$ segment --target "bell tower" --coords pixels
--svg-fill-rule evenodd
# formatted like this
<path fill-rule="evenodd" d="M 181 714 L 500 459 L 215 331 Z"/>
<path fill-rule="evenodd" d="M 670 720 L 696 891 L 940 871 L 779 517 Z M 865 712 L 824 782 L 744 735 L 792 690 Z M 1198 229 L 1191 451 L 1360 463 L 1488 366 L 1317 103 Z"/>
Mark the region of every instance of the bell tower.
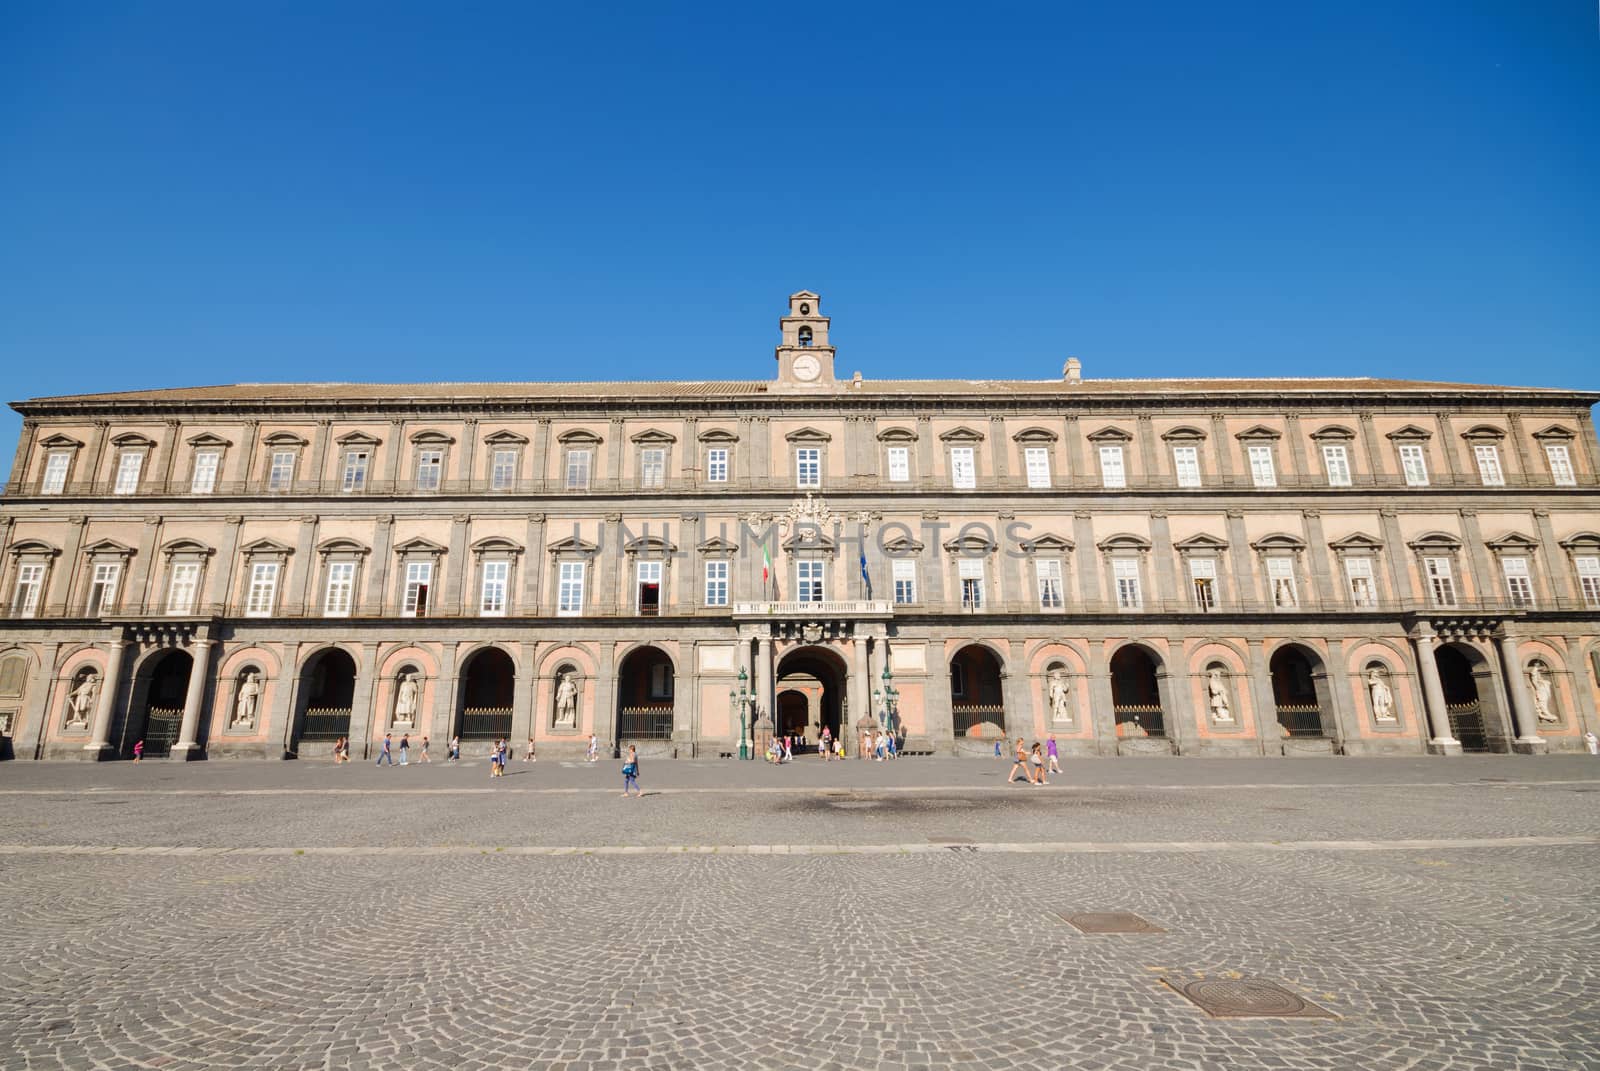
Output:
<path fill-rule="evenodd" d="M 783 391 L 818 391 L 835 389 L 834 361 L 835 351 L 829 342 L 829 320 L 820 313 L 820 297 L 815 292 L 801 291 L 790 295 L 788 314 L 780 320 L 781 340 L 775 352 L 779 372 L 773 389 Z"/>

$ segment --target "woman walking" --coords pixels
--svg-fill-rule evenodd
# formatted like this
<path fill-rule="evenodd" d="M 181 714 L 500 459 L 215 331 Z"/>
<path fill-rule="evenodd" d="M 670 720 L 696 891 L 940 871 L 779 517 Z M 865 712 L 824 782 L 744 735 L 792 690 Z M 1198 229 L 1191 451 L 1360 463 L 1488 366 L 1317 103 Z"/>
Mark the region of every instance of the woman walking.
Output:
<path fill-rule="evenodd" d="M 1025 780 L 1032 781 L 1028 771 L 1028 756 L 1024 741 L 1020 736 L 1016 741 L 1014 764 L 1008 776 L 1008 784 L 1013 783 L 1017 774 L 1021 772 Z"/>
<path fill-rule="evenodd" d="M 623 797 L 630 796 L 630 786 L 634 796 L 643 796 L 638 782 L 639 764 L 636 746 L 629 744 L 622 769 L 624 781 Z"/>
<path fill-rule="evenodd" d="M 409 734 L 402 734 L 402 738 L 399 744 L 400 766 L 406 766 L 409 764 L 409 751 L 410 747 L 409 738 Z"/>
<path fill-rule="evenodd" d="M 458 761 L 460 756 L 460 748 L 459 735 L 451 738 L 447 753 L 448 761 L 453 763 Z"/>
<path fill-rule="evenodd" d="M 528 739 L 526 751 L 524 757 L 524 761 L 529 762 L 536 761 L 535 739 L 530 735 Z"/>
<path fill-rule="evenodd" d="M 1041 786 L 1047 783 L 1041 746 L 1037 741 L 1032 745 L 1031 756 L 1032 769 L 1030 779 L 1035 785 Z"/>
<path fill-rule="evenodd" d="M 428 736 L 424 735 L 421 740 L 419 755 L 419 763 L 431 763 L 429 752 L 430 741 Z"/>

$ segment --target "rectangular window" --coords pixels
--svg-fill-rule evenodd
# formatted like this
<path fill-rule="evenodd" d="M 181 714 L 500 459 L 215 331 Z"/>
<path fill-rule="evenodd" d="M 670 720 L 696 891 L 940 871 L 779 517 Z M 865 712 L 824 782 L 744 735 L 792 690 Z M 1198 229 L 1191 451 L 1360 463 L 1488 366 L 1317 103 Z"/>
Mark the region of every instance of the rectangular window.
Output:
<path fill-rule="evenodd" d="M 71 459 L 71 455 L 63 452 L 57 452 L 47 455 L 46 466 L 41 482 L 40 494 L 61 494 L 64 490 Z"/>
<path fill-rule="evenodd" d="M 640 487 L 645 488 L 663 488 L 665 483 L 666 450 L 662 448 L 645 448 L 640 451 Z"/>
<path fill-rule="evenodd" d="M 1028 488 L 1050 488 L 1051 480 L 1048 449 L 1044 447 L 1027 447 L 1024 452 Z"/>
<path fill-rule="evenodd" d="M 574 449 L 567 452 L 566 479 L 566 489 L 571 490 L 588 490 L 590 482 L 591 451 L 587 449 Z"/>
<path fill-rule="evenodd" d="M 1198 448 L 1194 446 L 1174 446 L 1173 451 L 1173 460 L 1178 486 L 1184 488 L 1196 488 L 1202 485 L 1201 475 L 1198 457 Z"/>
<path fill-rule="evenodd" d="M 1528 561 L 1525 557 L 1507 557 L 1501 560 L 1508 597 L 1512 605 L 1523 608 L 1532 607 L 1535 603 Z"/>
<path fill-rule="evenodd" d="M 358 492 L 364 489 L 370 455 L 367 450 L 351 450 L 346 452 L 342 477 L 341 488 L 343 492 Z"/>
<path fill-rule="evenodd" d="M 168 590 L 167 611 L 168 615 L 187 615 L 194 612 L 198 591 L 198 585 L 201 565 L 196 562 L 180 562 L 172 564 Z"/>
<path fill-rule="evenodd" d="M 1247 451 L 1253 484 L 1257 487 L 1276 487 L 1276 480 L 1272 446 L 1254 445 L 1248 447 Z"/>
<path fill-rule="evenodd" d="M 1356 607 L 1371 608 L 1377 606 L 1377 595 L 1373 563 L 1373 559 L 1369 557 L 1350 557 L 1345 560 L 1344 566 L 1352 605 Z"/>
<path fill-rule="evenodd" d="M 1408 486 L 1428 486 L 1430 482 L 1424 448 L 1421 444 L 1403 444 L 1398 449 L 1405 481 Z"/>
<path fill-rule="evenodd" d="M 796 589 L 798 601 L 804 603 L 821 603 L 824 599 L 824 562 L 819 560 L 813 561 L 800 561 L 796 563 L 797 584 Z"/>
<path fill-rule="evenodd" d="M 506 612 L 510 562 L 503 559 L 483 562 L 479 612 L 481 616 L 504 616 Z"/>
<path fill-rule="evenodd" d="M 979 610 L 983 609 L 985 601 L 984 580 L 984 563 L 981 559 L 963 558 L 958 561 L 958 577 L 960 581 L 962 609 Z"/>
<path fill-rule="evenodd" d="M 512 489 L 515 483 L 518 453 L 515 449 L 498 449 L 493 452 L 490 479 L 491 489 L 499 491 Z"/>
<path fill-rule="evenodd" d="M 1126 475 L 1124 465 L 1123 450 L 1122 446 L 1100 446 L 1099 451 L 1100 466 L 1102 473 L 1102 484 L 1104 488 L 1126 488 Z"/>
<path fill-rule="evenodd" d="M 195 454 L 190 490 L 191 494 L 210 494 L 214 492 L 221 454 L 215 451 L 203 451 Z"/>
<path fill-rule="evenodd" d="M 272 452 L 268 478 L 268 489 L 274 491 L 287 490 L 291 487 L 296 457 L 296 453 L 291 450 L 281 450 Z"/>
<path fill-rule="evenodd" d="M 797 486 L 802 487 L 821 487 L 820 470 L 820 448 L 798 448 L 796 452 L 796 466 Z"/>
<path fill-rule="evenodd" d="M 406 565 L 405 582 L 401 612 L 402 616 L 413 617 L 425 615 L 427 611 L 431 584 L 432 562 L 411 562 Z"/>
<path fill-rule="evenodd" d="M 950 451 L 950 461 L 953 487 L 959 489 L 972 489 L 976 487 L 974 452 L 971 447 L 953 447 Z"/>
<path fill-rule="evenodd" d="M 651 667 L 650 686 L 650 698 L 655 699 L 671 699 L 674 694 L 674 678 L 671 663 L 657 663 Z"/>
<path fill-rule="evenodd" d="M 720 447 L 708 449 L 706 470 L 707 476 L 707 482 L 720 483 L 728 481 L 729 467 L 729 452 L 727 448 Z"/>
<path fill-rule="evenodd" d="M 19 566 L 17 575 L 12 608 L 13 616 L 21 618 L 30 618 L 35 616 L 41 599 L 45 569 L 44 564 L 30 563 Z"/>
<path fill-rule="evenodd" d="M 1474 453 L 1482 484 L 1488 486 L 1503 486 L 1505 481 L 1497 446 L 1490 444 L 1474 446 Z"/>
<path fill-rule="evenodd" d="M 1592 556 L 1575 557 L 1575 565 L 1578 576 L 1580 590 L 1586 609 L 1600 609 L 1600 557 Z"/>
<path fill-rule="evenodd" d="M 1343 445 L 1335 444 L 1326 444 L 1321 448 L 1329 486 L 1351 486 L 1352 482 L 1347 448 Z"/>
<path fill-rule="evenodd" d="M 121 495 L 137 493 L 144 454 L 139 451 L 129 451 L 121 454 L 115 479 L 114 493 Z"/>
<path fill-rule="evenodd" d="M 328 569 L 324 608 L 324 615 L 330 617 L 348 617 L 352 610 L 354 581 L 356 566 L 354 562 L 330 562 Z"/>
<path fill-rule="evenodd" d="M 117 605 L 117 595 L 120 578 L 121 564 L 116 562 L 103 562 L 95 564 L 93 568 L 86 611 L 87 616 L 94 617 L 106 613 L 115 612 Z"/>
<path fill-rule="evenodd" d="M 1549 444 L 1544 447 L 1554 484 L 1562 486 L 1576 486 L 1576 479 L 1568 446 L 1559 444 Z"/>
<path fill-rule="evenodd" d="M 274 562 L 257 562 L 252 565 L 246 605 L 246 617 L 261 617 L 270 616 L 274 610 L 276 588 L 278 580 L 279 564 Z"/>
<path fill-rule="evenodd" d="M 1061 561 L 1057 559 L 1036 560 L 1035 566 L 1040 608 L 1045 609 L 1060 609 L 1064 605 L 1062 567 Z"/>
<path fill-rule="evenodd" d="M 1215 558 L 1190 558 L 1188 564 L 1195 607 L 1202 612 L 1209 612 L 1215 609 L 1217 604 L 1217 571 Z"/>
<path fill-rule="evenodd" d="M 909 482 L 909 447 L 889 447 L 887 451 L 888 471 L 888 478 L 890 482 Z"/>
<path fill-rule="evenodd" d="M 558 598 L 557 613 L 562 616 L 577 616 L 582 614 L 584 602 L 585 562 L 562 562 L 559 567 L 558 582 Z"/>
<path fill-rule="evenodd" d="M 1293 559 L 1285 557 L 1271 557 L 1266 560 L 1267 572 L 1274 607 L 1278 609 L 1295 609 L 1298 605 L 1297 592 Z"/>
<path fill-rule="evenodd" d="M 911 605 L 916 603 L 916 561 L 911 559 L 893 559 L 892 565 L 894 603 L 901 605 Z"/>
<path fill-rule="evenodd" d="M 439 450 L 421 450 L 416 454 L 416 489 L 426 491 L 439 490 L 442 480 L 442 466 L 443 452 Z"/>
<path fill-rule="evenodd" d="M 1113 561 L 1113 574 L 1116 588 L 1118 608 L 1124 610 L 1142 610 L 1142 593 L 1140 579 L 1139 563 L 1136 559 L 1120 558 Z"/>
<path fill-rule="evenodd" d="M 638 562 L 636 567 L 637 613 L 643 616 L 656 616 L 660 614 L 661 598 L 661 586 L 663 574 L 663 563 L 658 560 Z"/>
<path fill-rule="evenodd" d="M 959 662 L 950 662 L 951 691 L 954 697 L 966 697 L 964 665 Z"/>
<path fill-rule="evenodd" d="M 1441 607 L 1455 607 L 1457 603 L 1451 563 L 1447 557 L 1426 557 L 1423 561 L 1431 598 L 1434 605 Z"/>
<path fill-rule="evenodd" d="M 729 562 L 725 560 L 717 560 L 705 562 L 705 605 L 709 607 L 729 606 Z"/>

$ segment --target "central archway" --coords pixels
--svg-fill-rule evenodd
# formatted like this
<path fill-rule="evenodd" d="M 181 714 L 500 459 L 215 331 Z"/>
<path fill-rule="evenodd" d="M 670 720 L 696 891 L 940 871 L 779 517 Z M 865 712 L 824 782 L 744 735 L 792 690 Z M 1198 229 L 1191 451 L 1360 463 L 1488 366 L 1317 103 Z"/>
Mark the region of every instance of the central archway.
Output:
<path fill-rule="evenodd" d="M 516 674 L 514 662 L 505 651 L 495 647 L 486 647 L 472 654 L 465 663 L 460 693 L 457 734 L 462 740 L 497 740 L 510 738 Z"/>
<path fill-rule="evenodd" d="M 1130 644 L 1117 650 L 1110 660 L 1111 689 L 1117 736 L 1122 737 L 1166 737 L 1165 717 L 1156 657 L 1149 649 L 1139 644 Z"/>
<path fill-rule="evenodd" d="M 969 644 L 956 652 L 950 662 L 953 735 L 958 738 L 967 737 L 992 739 L 1006 736 L 1006 725 L 1001 663 L 993 651 L 980 644 Z"/>
<path fill-rule="evenodd" d="M 132 756 L 134 743 L 144 740 L 143 757 L 168 756 L 179 735 L 185 698 L 193 665 L 193 658 L 187 651 L 174 649 L 158 655 L 148 666 L 144 676 L 142 696 L 135 690 L 135 710 L 131 712 L 127 728 L 120 750 L 126 758 Z"/>
<path fill-rule="evenodd" d="M 1498 688 L 1489 660 L 1471 645 L 1447 642 L 1435 649 L 1435 658 L 1452 733 L 1466 752 L 1504 752 L 1510 750 L 1510 732 L 1497 701 Z"/>
<path fill-rule="evenodd" d="M 288 748 L 290 755 L 297 754 L 301 742 L 320 741 L 334 741 L 349 735 L 357 671 L 354 659 L 341 648 L 328 648 L 313 655 L 303 668 L 299 684 L 300 698 Z"/>
<path fill-rule="evenodd" d="M 822 729 L 826 727 L 834 738 L 849 730 L 852 719 L 847 692 L 847 667 L 842 657 L 827 648 L 807 646 L 785 653 L 778 663 L 775 683 L 776 709 L 772 715 L 775 735 L 790 735 L 814 745 L 819 740 Z"/>
<path fill-rule="evenodd" d="M 1323 664 L 1315 652 L 1298 644 L 1286 644 L 1271 655 L 1269 667 L 1277 719 L 1283 731 L 1293 737 L 1334 737 L 1331 699 Z"/>
<path fill-rule="evenodd" d="M 615 735 L 617 754 L 629 743 L 670 740 L 674 731 L 675 673 L 672 659 L 659 647 L 645 646 L 629 652 L 620 665 L 618 672 L 617 718 Z"/>

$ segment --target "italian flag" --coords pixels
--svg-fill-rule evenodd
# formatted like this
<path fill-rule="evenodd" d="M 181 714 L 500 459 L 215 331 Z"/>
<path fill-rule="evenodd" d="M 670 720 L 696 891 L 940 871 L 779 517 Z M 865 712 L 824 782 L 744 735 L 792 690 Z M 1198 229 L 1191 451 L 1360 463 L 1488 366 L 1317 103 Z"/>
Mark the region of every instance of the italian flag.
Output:
<path fill-rule="evenodd" d="M 763 585 L 763 594 L 765 595 L 768 590 L 768 584 L 772 571 L 772 564 L 769 552 L 765 542 L 762 543 L 763 561 L 762 579 Z"/>

